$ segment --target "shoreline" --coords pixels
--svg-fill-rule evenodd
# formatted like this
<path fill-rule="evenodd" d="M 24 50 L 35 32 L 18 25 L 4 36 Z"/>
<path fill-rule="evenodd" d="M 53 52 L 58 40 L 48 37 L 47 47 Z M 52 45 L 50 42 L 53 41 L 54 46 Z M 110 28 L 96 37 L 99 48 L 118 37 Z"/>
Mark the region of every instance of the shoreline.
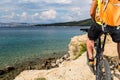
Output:
<path fill-rule="evenodd" d="M 56 52 L 52 53 L 51 57 L 45 58 L 37 58 L 31 59 L 18 63 L 17 63 L 12 66 L 8 66 L 1 70 L 0 71 L 0 80 L 12 80 L 19 74 L 21 74 L 19 73 L 25 70 L 40 70 L 45 69 L 43 70 L 48 69 L 50 69 L 58 66 L 51 66 L 51 64 L 49 63 L 54 62 L 59 59 L 66 54 L 69 54 L 67 53 L 69 52 L 65 51 L 62 53 L 58 53 L 60 52 L 56 53 L 54 53 Z"/>
<path fill-rule="evenodd" d="M 91 72 L 88 65 L 87 66 L 87 61 L 86 56 L 87 56 L 86 52 L 84 53 L 76 59 L 73 57 L 77 56 L 77 54 L 81 49 L 82 51 L 82 47 L 80 50 L 80 44 L 86 41 L 86 35 L 82 35 L 84 36 L 76 36 L 72 38 L 70 43 L 69 46 L 69 56 L 70 60 L 68 62 L 68 59 L 67 59 L 56 68 L 52 68 L 51 70 L 26 70 L 20 73 L 15 79 L 16 80 L 24 79 L 25 80 L 32 80 L 30 79 L 35 80 L 39 79 L 42 80 L 40 79 L 53 80 L 80 80 L 78 79 L 83 80 L 95 80 L 95 76 Z M 118 59 L 116 47 L 116 43 L 112 42 L 111 38 L 108 35 L 107 40 L 105 50 L 103 55 L 108 59 L 111 71 L 111 75 L 113 80 L 119 80 L 120 78 L 120 74 L 118 70 L 117 69 L 117 64 L 116 66 Z"/>

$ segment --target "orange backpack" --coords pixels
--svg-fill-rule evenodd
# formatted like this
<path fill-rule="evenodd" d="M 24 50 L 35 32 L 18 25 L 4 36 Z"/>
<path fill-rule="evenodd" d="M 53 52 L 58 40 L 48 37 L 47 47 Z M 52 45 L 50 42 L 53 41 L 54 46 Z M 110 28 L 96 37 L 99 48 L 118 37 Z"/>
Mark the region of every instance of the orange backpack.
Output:
<path fill-rule="evenodd" d="M 111 26 L 120 26 L 120 0 L 101 0 L 100 5 L 100 18 L 102 21 L 104 23 Z"/>

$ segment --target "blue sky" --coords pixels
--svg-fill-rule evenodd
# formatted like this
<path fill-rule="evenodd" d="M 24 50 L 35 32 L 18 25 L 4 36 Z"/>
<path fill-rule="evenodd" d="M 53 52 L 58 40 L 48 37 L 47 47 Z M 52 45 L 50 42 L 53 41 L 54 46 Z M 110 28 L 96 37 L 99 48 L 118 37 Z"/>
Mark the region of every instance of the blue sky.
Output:
<path fill-rule="evenodd" d="M 91 17 L 89 15 L 89 11 L 90 5 L 92 0 L 0 0 L 0 22 L 8 23 L 11 22 L 17 22 L 22 23 L 20 22 L 31 23 L 52 23 L 61 22 L 76 21 L 83 20 Z"/>

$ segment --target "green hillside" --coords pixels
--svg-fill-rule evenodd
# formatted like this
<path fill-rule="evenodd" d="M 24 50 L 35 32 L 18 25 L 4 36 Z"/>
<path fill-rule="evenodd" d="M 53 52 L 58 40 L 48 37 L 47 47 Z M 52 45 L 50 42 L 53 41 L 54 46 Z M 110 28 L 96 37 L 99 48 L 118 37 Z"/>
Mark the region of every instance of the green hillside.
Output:
<path fill-rule="evenodd" d="M 90 19 L 85 19 L 87 20 L 76 21 L 68 22 L 58 23 L 46 24 L 38 24 L 34 26 L 90 26 L 92 24 L 92 20 Z"/>

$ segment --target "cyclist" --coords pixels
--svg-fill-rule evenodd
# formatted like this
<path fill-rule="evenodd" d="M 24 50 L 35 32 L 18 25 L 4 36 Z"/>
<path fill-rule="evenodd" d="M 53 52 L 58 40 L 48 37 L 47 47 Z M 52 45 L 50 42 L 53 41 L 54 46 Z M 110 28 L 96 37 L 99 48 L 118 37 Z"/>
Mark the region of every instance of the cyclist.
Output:
<path fill-rule="evenodd" d="M 94 42 L 98 37 L 98 35 L 99 37 L 102 31 L 102 22 L 101 24 L 99 16 L 100 4 L 100 0 L 92 0 L 92 2 L 90 10 L 90 15 L 94 23 L 93 23 L 88 31 L 88 38 L 86 42 L 87 47 L 87 51 L 89 62 L 88 60 L 89 66 L 93 66 L 94 64 L 93 50 L 94 46 Z M 120 72 L 120 26 L 118 27 L 112 27 L 107 25 L 106 28 L 109 33 L 111 36 L 113 41 L 117 43 L 118 58 L 119 59 L 118 62 L 118 69 Z"/>

